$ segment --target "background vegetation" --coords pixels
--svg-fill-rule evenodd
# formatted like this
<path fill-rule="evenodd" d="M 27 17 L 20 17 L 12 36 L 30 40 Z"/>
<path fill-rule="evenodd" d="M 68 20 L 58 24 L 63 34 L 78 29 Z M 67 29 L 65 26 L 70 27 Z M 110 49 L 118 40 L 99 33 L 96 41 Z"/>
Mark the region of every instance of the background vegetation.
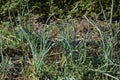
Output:
<path fill-rule="evenodd" d="M 99 18 L 103 17 L 98 15 L 102 15 L 101 9 L 99 4 L 99 0 L 58 0 L 60 1 L 56 0 L 33 0 L 35 1 L 29 0 L 1 0 L 0 3 L 0 8 L 1 6 L 0 13 L 2 21 L 3 19 L 3 14 L 4 16 L 4 17 L 8 17 L 8 12 L 10 11 L 13 15 L 17 16 L 17 13 L 21 11 L 25 6 L 29 6 L 29 12 L 35 15 L 39 15 L 39 17 L 48 17 L 53 14 L 57 18 L 66 18 L 63 16 L 67 16 L 69 18 L 73 17 L 77 17 L 85 15 L 87 15 L 91 17 L 95 17 L 98 16 Z M 107 14 L 107 17 L 110 17 L 110 12 L 109 12 L 111 8 L 111 0 L 101 0 L 104 9 L 106 14 Z M 114 12 L 113 17 L 117 17 L 119 13 L 119 9 L 120 5 L 119 4 L 119 0 L 114 0 Z M 24 9 L 25 14 L 27 14 L 27 9 Z"/>

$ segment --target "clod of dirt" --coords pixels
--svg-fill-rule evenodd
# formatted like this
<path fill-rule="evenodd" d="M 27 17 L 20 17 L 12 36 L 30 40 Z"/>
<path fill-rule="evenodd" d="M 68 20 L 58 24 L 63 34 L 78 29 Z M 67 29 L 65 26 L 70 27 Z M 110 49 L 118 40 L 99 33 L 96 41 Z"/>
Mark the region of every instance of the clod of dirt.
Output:
<path fill-rule="evenodd" d="M 117 35 L 117 40 L 120 40 L 120 30 Z"/>
<path fill-rule="evenodd" d="M 23 54 L 22 50 L 15 49 L 13 48 L 7 47 L 6 50 L 5 48 L 3 52 L 5 56 L 11 57 L 15 57 L 15 55 L 22 56 Z"/>

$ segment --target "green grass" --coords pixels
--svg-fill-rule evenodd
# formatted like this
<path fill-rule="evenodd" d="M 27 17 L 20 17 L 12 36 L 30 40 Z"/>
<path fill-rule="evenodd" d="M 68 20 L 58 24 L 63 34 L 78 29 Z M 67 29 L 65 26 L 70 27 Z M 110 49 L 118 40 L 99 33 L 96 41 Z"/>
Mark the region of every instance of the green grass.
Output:
<path fill-rule="evenodd" d="M 119 80 L 120 78 L 120 59 L 119 54 L 116 54 L 115 47 L 117 45 L 119 45 L 119 40 L 117 40 L 117 37 L 119 30 L 113 33 L 114 25 L 116 24 L 112 24 L 113 4 L 113 0 L 112 0 L 111 13 L 109 21 L 106 18 L 106 16 L 100 1 L 100 5 L 105 19 L 107 31 L 103 31 L 100 27 L 101 25 L 96 23 L 92 20 L 86 17 L 85 15 L 84 18 L 94 27 L 95 31 L 90 30 L 90 26 L 88 24 L 87 29 L 87 33 L 84 35 L 82 40 L 78 40 L 77 37 L 78 34 L 76 33 L 77 29 L 73 19 L 56 21 L 49 24 L 46 23 L 49 21 L 49 17 L 48 19 L 42 30 L 38 31 L 34 30 L 34 29 L 30 21 L 30 14 L 26 17 L 28 17 L 27 25 L 24 25 L 24 8 L 18 16 L 18 20 L 16 20 L 17 26 L 10 25 L 14 22 L 11 19 L 11 22 L 3 23 L 1 28 L 0 35 L 0 66 L 0 76 L 2 80 L 3 80 L 8 77 L 10 78 L 9 74 L 7 73 L 11 74 L 15 72 L 10 70 L 15 67 L 12 66 L 14 66 L 20 68 L 18 69 L 23 68 L 15 74 L 22 74 L 17 77 L 21 80 Z M 54 34 L 54 29 L 59 32 L 58 33 L 57 38 L 54 38 L 57 40 L 51 40 L 51 35 L 49 34 Z M 99 36 L 99 40 L 92 40 L 91 37 L 96 31 Z M 16 63 L 19 63 L 19 65 L 15 66 Z M 15 55 L 11 57 L 10 55 Z M 120 25 L 116 26 L 115 27 L 120 27 L 118 26 Z"/>

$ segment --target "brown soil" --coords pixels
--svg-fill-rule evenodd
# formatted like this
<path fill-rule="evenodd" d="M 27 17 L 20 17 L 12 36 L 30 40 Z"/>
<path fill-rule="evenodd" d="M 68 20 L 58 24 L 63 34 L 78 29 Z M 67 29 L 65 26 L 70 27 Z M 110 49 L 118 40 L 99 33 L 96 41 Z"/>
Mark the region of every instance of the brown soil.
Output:
<path fill-rule="evenodd" d="M 87 46 L 90 47 L 90 53 L 92 53 L 96 55 L 99 55 L 100 51 L 99 45 L 100 44 L 96 45 L 97 44 L 93 42 L 98 41 L 99 44 L 100 42 L 101 40 L 100 35 L 97 29 L 88 23 L 86 20 L 82 19 L 83 20 L 74 20 L 74 25 L 73 24 L 72 22 L 71 26 L 73 26 L 75 25 L 76 26 L 76 30 L 77 38 L 78 42 L 82 41 L 85 37 L 85 34 L 86 36 L 87 32 L 91 32 L 92 34 L 90 38 L 90 42 L 87 43 Z M 4 56 L 7 56 L 9 59 L 10 57 L 13 63 L 13 66 L 11 67 L 7 76 L 5 80 L 20 80 L 24 80 L 22 79 L 21 79 L 22 73 L 21 75 L 23 64 L 21 62 L 21 57 L 25 55 L 24 53 L 26 53 L 20 49 L 16 49 L 10 48 L 9 47 L 5 49 L 4 52 Z M 54 61 L 54 62 L 58 62 L 58 64 L 59 65 L 55 65 L 59 67 L 60 66 L 59 64 L 63 64 L 62 59 L 61 51 L 61 47 L 58 46 L 60 45 L 56 46 L 55 46 L 51 49 L 50 54 L 48 54 L 45 60 L 45 63 L 50 63 Z M 59 30 L 55 28 L 50 32 L 50 38 L 51 40 L 49 41 L 56 40 L 59 38 Z M 117 36 L 117 43 L 115 47 L 115 50 L 114 50 L 117 55 L 120 55 L 120 31 Z M 109 32 L 107 28 L 106 29 L 106 25 L 103 21 L 95 20 L 94 19 L 95 23 L 96 23 L 100 25 L 99 29 L 100 27 L 103 31 L 105 33 Z M 33 19 L 32 21 L 32 24 L 35 30 L 40 31 L 44 26 L 44 24 L 39 23 L 41 24 L 36 23 Z M 72 30 L 71 28 L 72 32 L 74 32 L 73 29 Z M 23 62 L 23 60 L 22 59 L 22 62 L 25 63 L 27 62 Z M 117 30 L 116 28 L 115 32 Z M 27 80 L 27 79 L 23 79 L 25 80 Z M 1 58 L 0 61 L 1 63 Z"/>

